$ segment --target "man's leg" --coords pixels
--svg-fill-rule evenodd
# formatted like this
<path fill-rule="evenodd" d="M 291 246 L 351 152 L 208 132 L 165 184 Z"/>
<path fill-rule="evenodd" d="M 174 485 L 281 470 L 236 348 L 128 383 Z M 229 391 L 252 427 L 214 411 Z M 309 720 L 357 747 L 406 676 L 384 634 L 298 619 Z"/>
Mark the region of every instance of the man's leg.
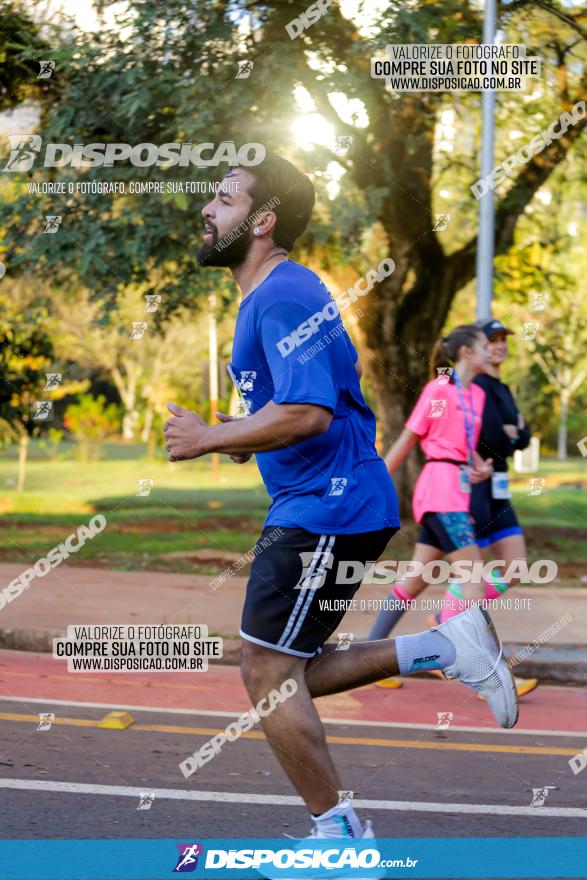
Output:
<path fill-rule="evenodd" d="M 376 642 L 354 644 L 345 652 L 326 645 L 321 656 L 313 655 L 340 624 L 345 611 L 337 606 L 352 598 L 360 583 L 339 584 L 337 580 L 338 560 L 362 561 L 379 558 L 391 530 L 342 538 L 310 534 L 301 529 L 285 529 L 283 536 L 255 558 L 249 579 L 241 629 L 243 640 L 243 678 L 254 706 L 290 677 L 298 683 L 297 692 L 262 720 L 263 730 L 281 765 L 315 817 L 320 835 L 339 836 L 342 828 L 348 836 L 361 837 L 362 827 L 349 803 L 337 806 L 338 792 L 343 790 L 326 745 L 324 730 L 311 698 L 356 687 L 382 677 L 434 668 L 446 669 L 448 677 L 456 677 L 488 695 L 488 702 L 502 726 L 513 726 L 517 717 L 516 695 L 506 701 L 503 693 L 512 683 L 510 673 L 498 657 L 499 647 L 495 633 L 480 611 L 462 616 L 440 632 L 433 631 Z M 471 653 L 455 662 L 455 643 L 470 644 L 471 639 L 479 642 L 480 660 L 488 671 L 481 684 L 471 677 Z M 307 569 L 302 570 L 301 557 L 305 552 Z"/>
<path fill-rule="evenodd" d="M 324 813 L 337 803 L 339 791 L 343 789 L 326 744 L 324 729 L 313 702 L 314 697 L 346 690 L 378 680 L 383 675 L 397 674 L 399 669 L 394 640 L 351 644 L 350 649 L 343 652 L 337 651 L 335 645 L 325 645 L 322 653 L 309 661 L 243 640 L 242 676 L 252 702 L 255 706 L 273 689 L 279 689 L 285 680 L 293 678 L 298 686 L 296 693 L 261 720 L 264 732 L 283 769 L 314 815 Z M 447 653 L 440 663 L 447 666 L 455 655 L 448 640 L 436 633 L 424 633 L 420 637 L 433 647 L 438 642 Z M 403 639 L 416 639 L 420 636 L 410 636 Z"/>
<path fill-rule="evenodd" d="M 261 719 L 263 730 L 279 762 L 298 792 L 314 815 L 323 814 L 337 804 L 339 797 L 338 793 L 343 787 L 335 769 L 326 743 L 324 730 L 306 683 L 304 673 L 307 660 L 293 656 L 243 640 L 242 665 L 242 676 L 254 707 L 273 689 L 279 689 L 285 680 L 293 678 L 299 686 L 296 693 L 277 706 L 273 712 Z"/>
<path fill-rule="evenodd" d="M 399 671 L 394 639 L 384 639 L 379 641 L 359 642 L 352 642 L 349 648 L 343 652 L 336 650 L 337 646 L 329 644 L 324 645 L 322 653 L 309 661 L 305 671 L 306 683 L 312 698 L 341 692 L 372 683 L 389 676 L 398 675 Z"/>
<path fill-rule="evenodd" d="M 306 682 L 312 698 L 345 691 L 377 681 L 382 677 L 433 669 L 444 669 L 452 664 L 455 654 L 452 644 L 444 635 L 435 631 L 427 631 L 422 633 L 377 641 L 351 643 L 349 649 L 343 652 L 338 651 L 334 645 L 325 645 L 321 654 L 311 659 L 306 668 Z"/>
<path fill-rule="evenodd" d="M 343 654 L 332 645 L 326 645 L 320 655 L 311 659 L 306 668 L 306 679 L 311 697 L 328 695 L 370 683 L 383 674 L 392 675 L 398 672 L 403 675 L 426 669 L 442 669 L 448 678 L 456 678 L 471 688 L 486 700 L 500 726 L 510 728 L 516 724 L 518 716 L 518 702 L 512 674 L 503 656 L 499 640 L 489 616 L 476 604 L 471 609 L 428 631 L 395 639 L 353 644 Z"/>
<path fill-rule="evenodd" d="M 242 676 L 254 706 L 290 677 L 298 684 L 297 692 L 262 720 L 263 729 L 272 748 L 286 773 L 314 816 L 320 834 L 326 836 L 346 835 L 360 838 L 363 829 L 350 804 L 338 806 L 339 794 L 344 788 L 337 774 L 327 748 L 324 730 L 305 681 L 305 665 L 332 633 L 344 614 L 344 610 L 324 608 L 319 599 L 351 599 L 357 589 L 358 583 L 340 586 L 336 584 L 337 561 L 335 544 L 338 536 L 313 534 L 299 528 L 283 528 L 280 536 L 255 556 L 247 588 L 241 630 L 243 641 Z M 371 557 L 372 541 L 359 536 L 357 546 L 342 558 L 362 561 L 377 557 L 394 529 L 380 532 Z M 322 582 L 331 584 L 330 590 L 317 587 Z"/>

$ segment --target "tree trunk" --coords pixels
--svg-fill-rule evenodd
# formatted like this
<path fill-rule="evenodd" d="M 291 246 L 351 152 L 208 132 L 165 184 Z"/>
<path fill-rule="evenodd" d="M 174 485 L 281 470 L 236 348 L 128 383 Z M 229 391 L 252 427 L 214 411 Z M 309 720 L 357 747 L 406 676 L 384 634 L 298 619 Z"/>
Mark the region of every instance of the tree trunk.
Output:
<path fill-rule="evenodd" d="M 400 435 L 424 385 L 431 378 L 430 363 L 432 348 L 442 329 L 449 310 L 454 288 L 453 267 L 438 252 L 420 263 L 420 275 L 414 287 L 406 294 L 401 292 L 409 267 L 396 260 L 396 269 L 361 306 L 364 313 L 358 324 L 365 369 L 375 396 L 377 416 L 381 431 L 383 455 Z M 411 498 L 415 482 L 423 462 L 423 457 L 418 447 L 409 456 L 394 476 L 402 516 L 411 516 Z"/>
<path fill-rule="evenodd" d="M 122 422 L 122 440 L 129 442 L 134 441 L 140 414 L 137 408 L 137 368 L 135 364 L 123 361 L 124 374 L 116 365 L 111 371 L 112 379 L 119 393 L 124 410 Z"/>
<path fill-rule="evenodd" d="M 154 431 L 150 431 L 147 442 L 147 460 L 150 461 L 154 460 L 156 452 L 157 446 L 157 436 Z"/>
<path fill-rule="evenodd" d="M 18 475 L 16 491 L 21 492 L 24 490 L 25 482 L 27 458 L 29 439 L 28 434 L 24 433 L 20 435 L 19 442 L 18 471 Z"/>
<path fill-rule="evenodd" d="M 567 444 L 568 422 L 569 398 L 569 394 L 567 389 L 562 389 L 560 395 L 560 410 L 558 432 L 558 461 L 567 461 Z"/>
<path fill-rule="evenodd" d="M 124 441 L 131 442 L 135 439 L 137 425 L 139 420 L 139 414 L 137 410 L 133 408 L 124 412 L 122 423 L 122 436 Z"/>
<path fill-rule="evenodd" d="M 154 416 L 154 411 L 152 407 L 148 406 L 145 413 L 144 422 L 141 434 L 141 442 L 145 443 L 149 443 L 152 427 Z"/>

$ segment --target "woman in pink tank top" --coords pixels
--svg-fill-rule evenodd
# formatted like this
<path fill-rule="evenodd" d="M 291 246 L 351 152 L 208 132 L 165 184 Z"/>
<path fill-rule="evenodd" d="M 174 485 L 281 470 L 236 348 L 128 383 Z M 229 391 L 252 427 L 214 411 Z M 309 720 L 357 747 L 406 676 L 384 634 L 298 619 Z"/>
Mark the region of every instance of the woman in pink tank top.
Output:
<path fill-rule="evenodd" d="M 418 442 L 426 456 L 426 463 L 418 477 L 413 496 L 413 517 L 421 526 L 408 575 L 395 583 L 390 595 L 398 607 L 381 611 L 368 639 L 385 638 L 406 609 L 407 605 L 428 586 L 426 566 L 445 557 L 450 563 L 464 562 L 463 571 L 471 567 L 459 597 L 447 591 L 439 609 L 441 622 L 465 610 L 471 602 L 485 598 L 485 586 L 481 576 L 476 575 L 473 563 L 483 561 L 475 536 L 470 510 L 471 484 L 489 478 L 492 472 L 492 459 L 485 461 L 476 453 L 485 398 L 484 390 L 472 382 L 475 376 L 484 370 L 487 358 L 487 338 L 475 325 L 460 325 L 437 343 L 432 358 L 433 379 L 424 387 L 402 433 L 386 455 L 385 462 L 392 475 Z"/>
<path fill-rule="evenodd" d="M 477 451 L 486 392 L 472 380 L 484 371 L 488 356 L 487 336 L 478 325 L 461 325 L 437 343 L 432 356 L 433 378 L 423 389 L 401 435 L 389 451 L 385 460 L 390 474 L 396 470 L 418 442 L 426 456 L 426 463 L 418 478 L 413 495 L 413 517 L 421 526 L 408 574 L 393 585 L 386 608 L 381 610 L 369 635 L 369 640 L 386 638 L 412 602 L 429 584 L 430 564 L 445 558 L 458 573 L 451 575 L 449 587 L 440 604 L 439 613 L 428 619 L 432 626 L 462 612 L 475 600 L 493 600 L 499 593 L 490 573 L 486 579 L 482 571 L 484 560 L 476 539 L 473 521 L 470 513 L 471 485 L 489 479 L 493 470 L 491 457 L 484 461 Z M 536 688 L 537 679 L 523 679 L 515 677 L 519 697 Z M 388 687 L 401 687 L 401 681 L 391 678 L 377 684 Z"/>

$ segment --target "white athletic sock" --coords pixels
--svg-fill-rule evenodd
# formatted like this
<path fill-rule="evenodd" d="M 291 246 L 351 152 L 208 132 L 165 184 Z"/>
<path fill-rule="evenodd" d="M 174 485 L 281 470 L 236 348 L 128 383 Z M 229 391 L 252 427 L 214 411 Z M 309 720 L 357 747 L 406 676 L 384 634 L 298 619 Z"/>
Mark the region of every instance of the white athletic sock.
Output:
<path fill-rule="evenodd" d="M 314 821 L 317 829 L 321 836 L 332 838 L 348 837 L 353 838 L 361 838 L 363 833 L 363 829 L 354 809 L 351 804 L 350 800 L 347 798 L 342 802 L 321 815 L 316 816 L 312 815 Z"/>
<path fill-rule="evenodd" d="M 438 631 L 434 630 L 407 636 L 400 636 L 396 638 L 396 652 L 400 674 L 405 675 L 422 670 L 437 669 L 444 669 L 455 661 L 455 650 L 451 641 Z"/>

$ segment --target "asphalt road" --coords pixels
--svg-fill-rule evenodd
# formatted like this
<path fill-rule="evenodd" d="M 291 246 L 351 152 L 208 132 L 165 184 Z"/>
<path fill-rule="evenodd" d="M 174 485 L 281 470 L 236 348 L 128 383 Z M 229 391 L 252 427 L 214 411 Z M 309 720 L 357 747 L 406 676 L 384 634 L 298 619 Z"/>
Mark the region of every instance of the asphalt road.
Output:
<path fill-rule="evenodd" d="M 179 675 L 123 676 L 70 675 L 49 656 L 0 651 L 0 835 L 1 839 L 279 837 L 283 835 L 306 836 L 311 828 L 307 815 L 281 771 L 258 727 L 224 746 L 220 754 L 186 780 L 177 765 L 248 706 L 235 668 L 222 667 L 197 678 Z M 400 692 L 371 687 L 319 701 L 336 763 L 362 817 L 371 817 L 378 837 L 585 837 L 587 771 L 574 775 L 568 759 L 587 745 L 587 690 L 542 686 L 525 700 L 517 730 L 508 733 L 494 726 L 485 706 L 456 683 L 411 680 Z M 127 708 L 135 721 L 125 730 L 100 729 L 95 724 L 111 710 Z M 435 730 L 438 706 L 454 715 L 448 730 Z M 39 713 L 55 713 L 49 729 L 39 730 Z M 536 788 L 548 790 L 543 806 L 531 806 Z"/>
<path fill-rule="evenodd" d="M 179 762 L 226 724 L 226 718 L 210 716 L 173 716 L 152 712 L 135 713 L 136 723 L 125 731 L 102 730 L 82 723 L 95 723 L 104 712 L 76 707 L 48 730 L 38 731 L 38 715 L 27 717 L 19 704 L 3 703 L 0 718 L 0 750 L 4 790 L 1 820 L 2 838 L 79 838 L 108 837 L 193 836 L 195 827 L 200 837 L 271 837 L 289 833 L 300 837 L 310 832 L 304 808 L 291 803 L 294 794 L 264 740 L 245 738 L 225 745 L 220 754 L 186 781 L 178 768 Z M 418 730 L 368 727 L 328 724 L 328 735 L 349 740 L 331 745 L 336 763 L 355 799 L 377 802 L 359 811 L 372 819 L 379 836 L 583 836 L 587 814 L 584 779 L 571 773 L 568 765 L 569 741 L 563 737 L 516 736 L 515 745 L 504 745 L 503 738 L 489 734 L 456 732 L 449 735 Z M 534 789 L 552 785 L 543 807 L 530 807 Z M 140 809 L 138 790 L 156 793 L 149 809 Z M 582 807 L 583 815 L 571 816 L 565 810 Z M 39 711 L 51 712 L 60 707 L 39 704 Z M 372 745 L 373 740 L 393 741 L 393 745 Z M 437 804 L 436 808 L 418 809 L 418 804 Z M 187 799 L 196 791 L 201 800 Z M 51 790 L 59 782 L 61 790 Z"/>

